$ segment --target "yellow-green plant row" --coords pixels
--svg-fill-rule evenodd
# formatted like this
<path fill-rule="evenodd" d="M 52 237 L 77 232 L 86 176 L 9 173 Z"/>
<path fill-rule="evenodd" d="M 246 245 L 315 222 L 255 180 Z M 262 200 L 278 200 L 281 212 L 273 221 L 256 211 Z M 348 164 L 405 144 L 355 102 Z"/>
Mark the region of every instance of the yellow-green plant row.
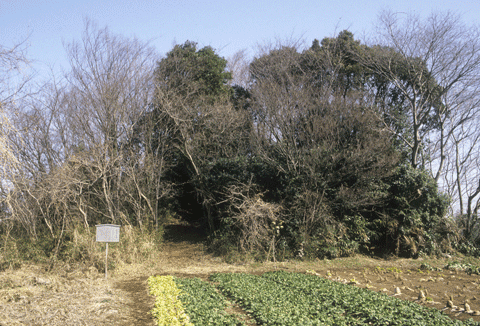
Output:
<path fill-rule="evenodd" d="M 182 303 L 178 298 L 182 291 L 175 285 L 174 277 L 169 275 L 170 276 L 151 276 L 148 280 L 149 293 L 155 296 L 155 304 L 152 310 L 152 314 L 158 326 L 194 326 L 189 320 L 189 318 L 185 312 Z"/>

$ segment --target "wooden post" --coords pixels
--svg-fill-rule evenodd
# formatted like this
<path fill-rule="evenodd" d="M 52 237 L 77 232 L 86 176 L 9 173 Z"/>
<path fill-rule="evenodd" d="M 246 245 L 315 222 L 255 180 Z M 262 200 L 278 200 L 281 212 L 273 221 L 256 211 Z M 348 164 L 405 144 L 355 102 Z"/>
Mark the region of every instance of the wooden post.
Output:
<path fill-rule="evenodd" d="M 106 242 L 106 252 L 105 267 L 105 279 L 107 279 L 107 275 L 108 261 L 107 262 L 108 256 L 108 242 Z"/>

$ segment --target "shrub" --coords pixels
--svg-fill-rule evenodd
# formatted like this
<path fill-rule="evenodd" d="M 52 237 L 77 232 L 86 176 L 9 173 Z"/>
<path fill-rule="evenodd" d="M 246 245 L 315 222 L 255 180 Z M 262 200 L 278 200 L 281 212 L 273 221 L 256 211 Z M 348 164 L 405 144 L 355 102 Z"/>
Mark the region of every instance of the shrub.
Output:
<path fill-rule="evenodd" d="M 445 227 L 448 223 L 446 216 L 450 198 L 440 192 L 435 180 L 424 170 L 412 168 L 409 164 L 400 167 L 396 173 L 389 181 L 388 197 L 386 201 L 385 212 L 382 217 L 373 221 L 374 237 L 378 246 L 384 247 L 398 255 L 415 257 L 422 253 L 427 254 L 439 254 L 441 241 L 450 233 L 454 236 L 454 232 Z M 446 243 L 442 243 L 443 248 L 448 247 Z"/>

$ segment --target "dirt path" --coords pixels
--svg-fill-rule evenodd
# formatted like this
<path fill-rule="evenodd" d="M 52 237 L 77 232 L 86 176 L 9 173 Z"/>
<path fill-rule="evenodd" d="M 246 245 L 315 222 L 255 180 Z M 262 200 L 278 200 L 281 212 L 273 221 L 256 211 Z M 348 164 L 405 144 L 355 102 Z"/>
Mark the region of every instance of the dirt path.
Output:
<path fill-rule="evenodd" d="M 147 277 L 140 277 L 140 278 L 118 281 L 115 285 L 116 287 L 124 292 L 126 296 L 126 304 L 125 302 L 126 309 L 129 313 L 125 321 L 125 326 L 129 325 L 146 326 L 155 325 L 149 312 L 152 308 L 154 303 L 153 297 L 148 295 L 147 286 Z"/>

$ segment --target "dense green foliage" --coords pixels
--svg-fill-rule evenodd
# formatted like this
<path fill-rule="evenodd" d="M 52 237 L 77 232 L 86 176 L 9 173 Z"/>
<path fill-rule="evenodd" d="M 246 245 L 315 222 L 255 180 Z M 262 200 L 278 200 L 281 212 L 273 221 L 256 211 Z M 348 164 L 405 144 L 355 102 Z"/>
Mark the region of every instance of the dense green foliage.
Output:
<path fill-rule="evenodd" d="M 156 132 L 154 137 L 172 136 L 163 140 L 171 144 L 171 166 L 163 175 L 176 188 L 171 204 L 186 219 L 204 224 L 212 235 L 211 247 L 224 253 L 233 250 L 256 252 L 261 257 L 280 258 L 300 253 L 309 257 L 339 257 L 359 252 L 392 253 L 413 256 L 422 253 L 438 253 L 446 248 L 439 248 L 437 231 L 444 225 L 447 201 L 439 192 L 432 179 L 423 171 L 419 180 L 406 180 L 405 150 L 397 136 L 384 131 L 385 120 L 379 118 L 379 114 L 398 117 L 389 121 L 405 139 L 411 131 L 399 117 L 404 100 L 394 93 L 388 82 L 359 63 L 358 56 L 365 52 L 374 52 L 353 39 L 353 35 L 345 30 L 336 38 L 315 42 L 310 49 L 300 53 L 293 47 L 277 48 L 254 59 L 250 66 L 252 82 L 250 89 L 243 89 L 237 86 L 228 91 L 228 75 L 224 74 L 226 63 L 209 48 L 197 50 L 195 44 L 190 42 L 175 47 L 159 64 L 156 74 L 158 82 L 156 108 L 152 113 L 158 127 L 174 131 L 167 135 Z M 255 207 L 258 212 L 256 230 L 249 228 L 244 217 Z M 267 217 L 253 199 L 262 197 L 262 208 L 273 204 L 277 216 Z M 371 92 L 372 87 L 378 89 L 375 101 L 360 99 L 358 94 Z M 272 222 L 283 224 L 281 230 L 274 230 Z M 424 187 L 428 188 L 421 197 L 417 196 Z"/>

